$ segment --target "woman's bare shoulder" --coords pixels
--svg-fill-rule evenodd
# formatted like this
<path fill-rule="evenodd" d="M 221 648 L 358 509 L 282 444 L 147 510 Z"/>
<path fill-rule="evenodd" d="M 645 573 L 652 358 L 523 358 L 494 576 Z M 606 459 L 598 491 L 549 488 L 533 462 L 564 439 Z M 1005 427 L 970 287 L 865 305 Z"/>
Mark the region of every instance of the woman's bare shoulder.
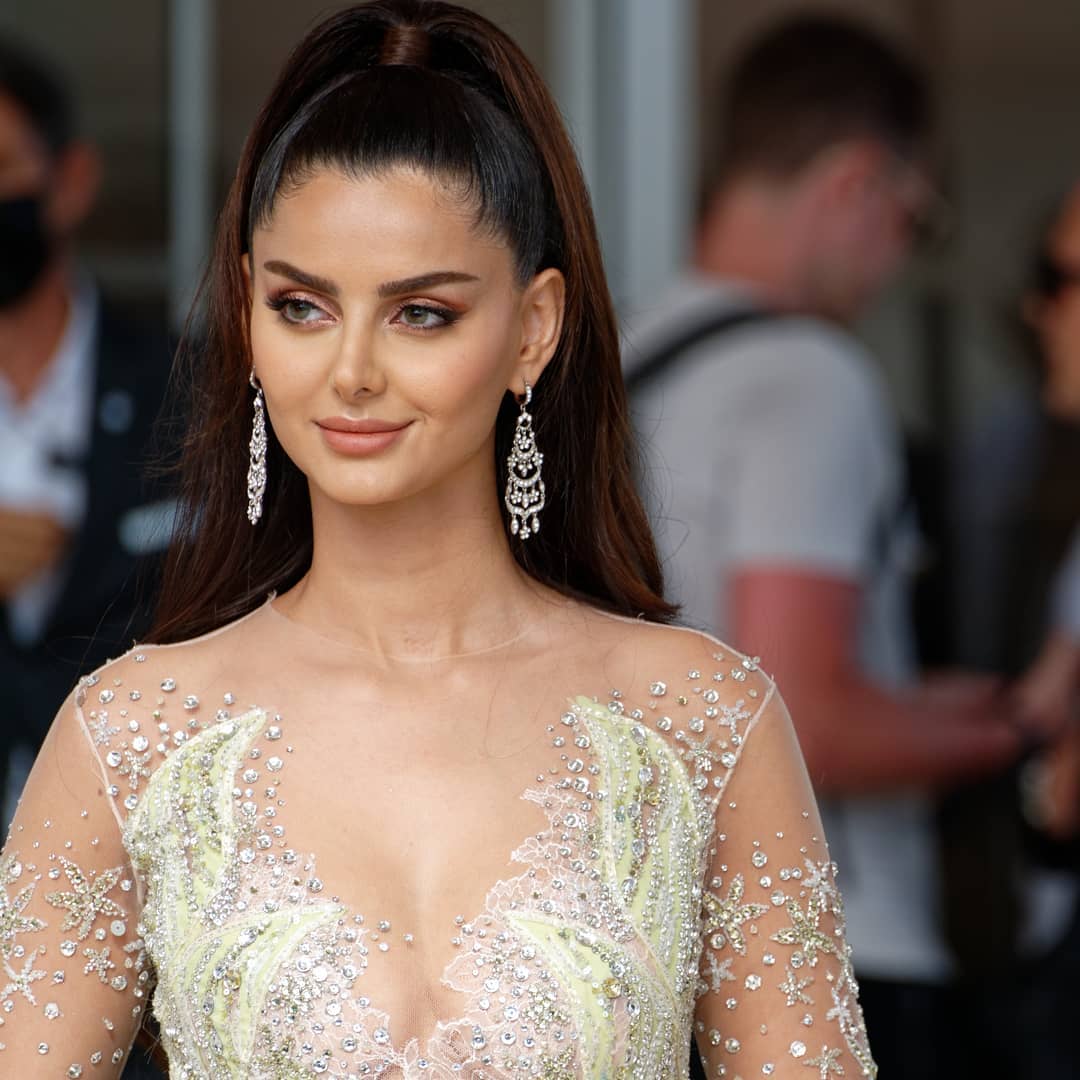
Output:
<path fill-rule="evenodd" d="M 624 617 L 590 608 L 582 617 L 582 641 L 574 647 L 593 655 L 609 686 L 636 700 L 656 698 L 660 689 L 676 700 L 707 696 L 712 704 L 740 700 L 763 702 L 774 690 L 772 679 L 760 668 L 757 658 L 746 655 L 731 645 L 697 629 Z"/>
<path fill-rule="evenodd" d="M 251 642 L 253 626 L 261 607 L 210 632 L 169 643 L 136 642 L 127 651 L 81 677 L 71 695 L 70 702 L 81 707 L 88 701 L 97 705 L 125 702 L 114 707 L 131 709 L 134 704 L 142 705 L 149 701 L 197 699 L 201 689 L 217 683 L 223 668 L 234 667 Z"/>

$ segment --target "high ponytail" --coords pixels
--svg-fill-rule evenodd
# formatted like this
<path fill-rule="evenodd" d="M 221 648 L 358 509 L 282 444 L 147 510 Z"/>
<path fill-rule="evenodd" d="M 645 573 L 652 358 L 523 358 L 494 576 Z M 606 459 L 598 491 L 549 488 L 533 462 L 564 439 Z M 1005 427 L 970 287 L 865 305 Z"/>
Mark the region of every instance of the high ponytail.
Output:
<path fill-rule="evenodd" d="M 352 175 L 370 175 L 399 166 L 416 168 L 447 182 L 474 208 L 477 225 L 506 241 L 522 283 L 548 266 L 566 277 L 565 319 L 559 347 L 536 390 L 535 431 L 544 452 L 548 498 L 543 532 L 526 544 L 511 538 L 513 556 L 531 576 L 563 593 L 617 613 L 663 621 L 675 612 L 662 598 L 662 574 L 646 516 L 633 484 L 635 453 L 620 365 L 618 334 L 587 189 L 559 111 L 542 79 L 515 43 L 489 21 L 466 9 L 430 0 L 374 0 L 337 13 L 315 28 L 292 53 L 253 126 L 224 207 L 208 272 L 201 289 L 202 319 L 186 337 L 174 378 L 192 413 L 182 452 L 180 514 L 167 560 L 153 638 L 172 642 L 210 630 L 255 608 L 271 590 L 287 590 L 307 571 L 313 547 L 307 482 L 268 430 L 270 483 L 259 528 L 247 529 L 240 506 L 247 465 L 250 301 L 240 267 L 255 228 L 270 217 L 279 191 L 327 164 Z M 502 484 L 517 410 L 509 394 L 496 421 L 496 469 Z"/>

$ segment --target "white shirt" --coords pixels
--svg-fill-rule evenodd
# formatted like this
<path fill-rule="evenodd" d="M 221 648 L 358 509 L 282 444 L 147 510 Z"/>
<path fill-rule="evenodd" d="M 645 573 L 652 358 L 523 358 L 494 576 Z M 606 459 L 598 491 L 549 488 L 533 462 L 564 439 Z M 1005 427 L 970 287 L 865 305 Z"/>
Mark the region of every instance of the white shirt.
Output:
<path fill-rule="evenodd" d="M 816 319 L 790 317 L 746 325 L 692 347 L 636 396 L 632 409 L 649 466 L 644 478 L 671 598 L 681 604 L 686 622 L 730 637 L 728 584 L 736 570 L 752 566 L 781 566 L 834 575 L 862 586 L 857 656 L 865 676 L 887 690 L 902 687 L 916 677 L 913 641 L 907 606 L 907 578 L 918 548 L 912 517 L 902 514 L 905 484 L 899 435 L 882 386 L 869 357 L 849 334 Z M 827 831 L 840 870 L 856 967 L 861 974 L 888 979 L 938 981 L 948 977 L 952 965 L 937 919 L 938 880 L 931 805 L 921 793 L 823 802 Z M 626 370 L 708 315 L 754 306 L 747 287 L 689 277 L 651 309 L 639 311 L 628 327 L 624 354 Z"/>
<path fill-rule="evenodd" d="M 9 382 L 0 373 L 0 505 L 10 509 L 50 513 L 68 530 L 77 530 L 84 519 L 88 494 L 83 470 L 54 464 L 53 454 L 76 459 L 88 452 L 92 428 L 95 368 L 94 347 L 97 331 L 98 301 L 91 285 L 80 281 L 74 289 L 68 322 L 43 378 L 28 401 L 17 402 Z M 43 631 L 51 609 L 64 584 L 67 567 L 63 564 L 47 569 L 23 585 L 5 605 L 12 637 L 25 644 L 34 642 Z"/>

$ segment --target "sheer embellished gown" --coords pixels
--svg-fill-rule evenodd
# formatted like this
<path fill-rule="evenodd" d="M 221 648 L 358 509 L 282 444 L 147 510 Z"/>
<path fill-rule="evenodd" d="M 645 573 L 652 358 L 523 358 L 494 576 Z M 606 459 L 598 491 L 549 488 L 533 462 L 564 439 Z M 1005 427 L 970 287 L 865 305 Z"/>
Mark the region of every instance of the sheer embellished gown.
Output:
<path fill-rule="evenodd" d="M 585 612 L 565 635 L 531 651 L 527 642 L 440 662 L 391 665 L 298 623 L 272 600 L 211 635 L 174 645 L 138 647 L 81 682 L 59 714 L 30 778 L 0 862 L 0 1075 L 116 1077 L 148 1008 L 156 1022 L 172 1080 L 309 1077 L 467 1078 L 686 1078 L 690 1039 L 696 1036 L 710 1077 L 853 1077 L 873 1074 L 843 927 L 842 906 L 807 777 L 782 700 L 754 662 L 699 634 Z"/>

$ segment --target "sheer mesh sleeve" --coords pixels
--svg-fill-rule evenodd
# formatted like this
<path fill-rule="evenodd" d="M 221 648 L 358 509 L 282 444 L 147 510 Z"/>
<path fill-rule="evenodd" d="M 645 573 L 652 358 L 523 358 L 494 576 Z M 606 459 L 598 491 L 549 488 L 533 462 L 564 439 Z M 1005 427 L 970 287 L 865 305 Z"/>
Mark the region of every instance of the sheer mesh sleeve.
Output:
<path fill-rule="evenodd" d="M 696 1011 L 696 1035 L 708 1077 L 847 1077 L 876 1075 L 860 1010 L 845 933 L 842 903 L 810 784 L 787 710 L 774 688 L 769 688 L 749 727 L 739 758 L 717 806 L 716 829 L 706 881 L 700 995 Z"/>
<path fill-rule="evenodd" d="M 119 680 L 92 676 L 84 680 L 60 712 L 43 745 L 23 793 L 0 860 L 0 1075 L 103 1077 L 118 1076 L 140 1023 L 151 980 L 139 929 L 140 889 L 121 840 L 123 803 L 149 774 L 151 750 L 134 711 L 139 693 L 125 690 Z"/>

